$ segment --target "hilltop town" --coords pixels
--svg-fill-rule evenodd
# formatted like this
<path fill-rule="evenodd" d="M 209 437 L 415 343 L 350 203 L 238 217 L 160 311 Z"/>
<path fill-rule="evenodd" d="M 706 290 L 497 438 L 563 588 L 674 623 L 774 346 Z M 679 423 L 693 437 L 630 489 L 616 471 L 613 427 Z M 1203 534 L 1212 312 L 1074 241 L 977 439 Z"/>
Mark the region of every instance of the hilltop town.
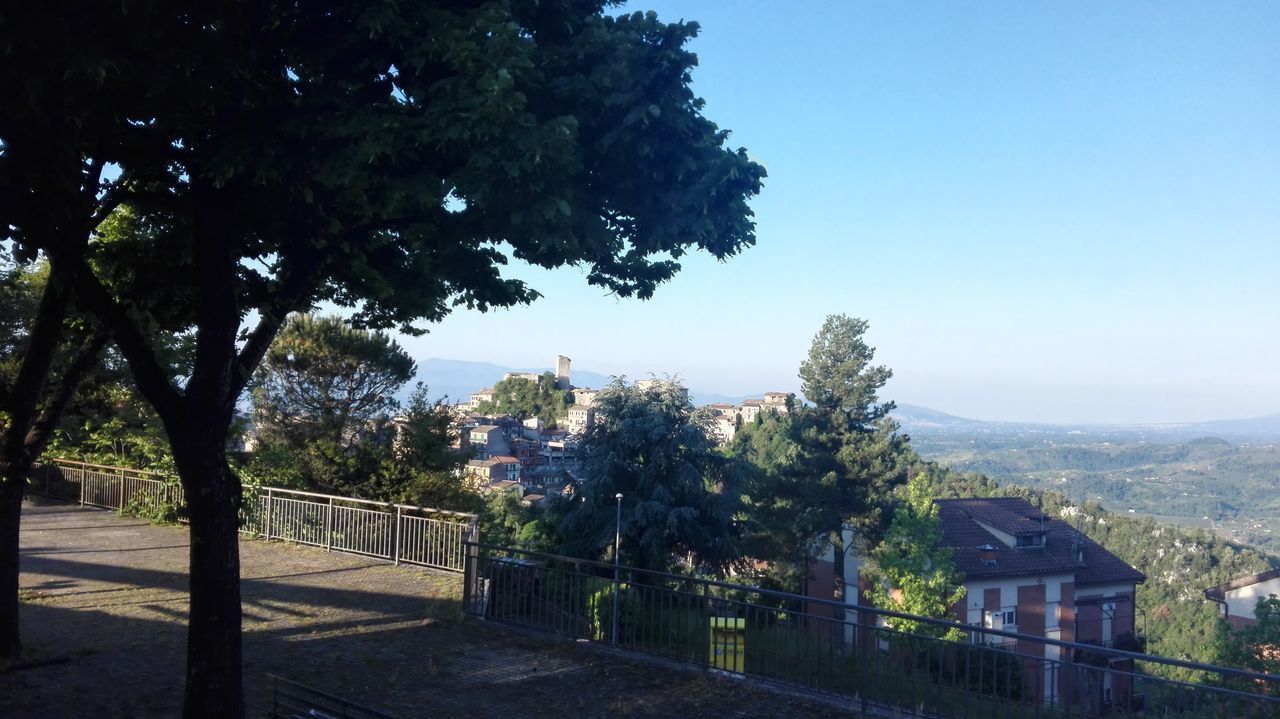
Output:
<path fill-rule="evenodd" d="M 453 406 L 452 421 L 454 448 L 472 455 L 463 470 L 470 487 L 483 492 L 498 491 L 519 492 L 525 503 L 536 504 L 549 495 L 572 491 L 572 481 L 579 479 L 579 443 L 582 436 L 595 422 L 595 403 L 603 388 L 578 387 L 572 384 L 571 358 L 561 355 L 556 358 L 554 373 L 507 372 L 497 386 L 509 385 L 512 380 L 536 383 L 553 379 L 556 390 L 565 394 L 568 402 L 561 413 L 549 422 L 538 416 L 518 417 L 508 413 L 484 412 L 500 398 L 495 387 L 485 387 L 469 394 L 468 399 Z M 721 443 L 731 442 L 741 424 L 752 422 L 763 412 L 787 413 L 795 395 L 787 392 L 765 392 L 763 397 L 743 400 L 740 404 L 712 403 L 699 408 L 707 423 L 708 434 Z M 675 383 L 687 397 L 689 391 L 674 380 L 649 378 L 634 381 L 634 386 L 640 389 Z"/>

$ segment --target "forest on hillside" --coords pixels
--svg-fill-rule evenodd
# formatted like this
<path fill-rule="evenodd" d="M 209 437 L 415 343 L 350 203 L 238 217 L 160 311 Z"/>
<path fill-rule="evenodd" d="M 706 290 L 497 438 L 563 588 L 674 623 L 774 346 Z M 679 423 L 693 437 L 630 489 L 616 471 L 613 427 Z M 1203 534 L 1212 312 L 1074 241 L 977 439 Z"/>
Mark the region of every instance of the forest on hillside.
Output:
<path fill-rule="evenodd" d="M 1201 528 L 1227 539 L 1274 552 L 1280 549 L 1280 444 L 1263 442 L 1233 442 L 1211 437 L 1179 442 L 1158 443 L 1137 438 L 1055 437 L 1016 435 L 979 437 L 956 435 L 945 436 L 916 433 L 911 442 L 923 456 L 963 472 L 978 472 L 1004 483 L 1059 492 L 1076 503 L 1097 502 L 1115 513 L 1145 515 L 1177 524 Z"/>

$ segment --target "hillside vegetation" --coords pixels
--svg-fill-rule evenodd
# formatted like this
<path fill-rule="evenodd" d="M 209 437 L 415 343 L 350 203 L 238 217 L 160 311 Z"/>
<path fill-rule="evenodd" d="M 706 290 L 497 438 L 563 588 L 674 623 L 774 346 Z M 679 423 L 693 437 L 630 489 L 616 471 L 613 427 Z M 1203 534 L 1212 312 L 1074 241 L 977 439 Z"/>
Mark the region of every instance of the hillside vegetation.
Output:
<path fill-rule="evenodd" d="M 1137 439 L 1082 437 L 1076 440 L 1018 435 L 988 437 L 932 436 L 916 434 L 912 442 L 924 456 L 963 472 L 981 472 L 1003 483 L 1057 491 L 1079 504 L 1093 500 L 1116 512 L 1149 515 L 1175 523 L 1199 527 L 1229 539 L 1272 551 L 1280 550 L 1276 534 L 1280 529 L 1280 443 L 1233 443 L 1215 437 L 1178 442 L 1155 443 Z"/>
<path fill-rule="evenodd" d="M 1148 576 L 1137 589 L 1138 630 L 1148 637 L 1147 651 L 1152 654 L 1207 663 L 1230 663 L 1225 634 L 1216 616 L 1216 605 L 1204 598 L 1203 589 L 1280 565 L 1279 561 L 1254 548 L 1235 543 L 1200 529 L 1181 527 L 1149 518 L 1109 512 L 1096 500 L 1078 504 L 1056 491 L 1044 491 L 998 482 L 979 474 L 934 469 L 939 496 L 1022 496 L 1043 507 L 1047 513 L 1063 517 L 1105 548 Z"/>

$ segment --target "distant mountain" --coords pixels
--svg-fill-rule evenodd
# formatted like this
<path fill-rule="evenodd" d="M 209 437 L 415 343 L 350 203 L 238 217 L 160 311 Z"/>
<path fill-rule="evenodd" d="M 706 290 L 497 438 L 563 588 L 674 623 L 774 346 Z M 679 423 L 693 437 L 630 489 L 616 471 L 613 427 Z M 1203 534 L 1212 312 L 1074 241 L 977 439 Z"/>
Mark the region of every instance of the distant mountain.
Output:
<path fill-rule="evenodd" d="M 921 406 L 908 404 L 898 404 L 892 414 L 906 432 L 938 430 L 951 430 L 955 431 L 976 429 L 1002 423 L 995 423 L 961 417 Z"/>
<path fill-rule="evenodd" d="M 921 406 L 902 404 L 895 409 L 893 415 L 908 434 L 919 435 L 937 434 L 1091 436 L 1103 439 L 1113 437 L 1121 438 L 1130 437 L 1169 441 L 1184 441 L 1197 438 L 1216 437 L 1238 440 L 1280 440 L 1280 413 L 1253 418 L 1184 423 L 1116 424 L 1095 423 L 1071 424 L 1038 423 L 979 420 L 961 417 Z"/>
<path fill-rule="evenodd" d="M 1280 413 L 1255 418 L 1222 420 L 1199 423 L 1191 425 L 1202 433 L 1208 435 L 1250 436 L 1261 437 L 1280 437 Z"/>
<path fill-rule="evenodd" d="M 491 363 L 433 358 L 418 361 L 416 380 L 427 383 L 431 400 L 447 398 L 450 403 L 467 400 L 469 394 L 485 387 L 490 387 L 511 369 Z"/>

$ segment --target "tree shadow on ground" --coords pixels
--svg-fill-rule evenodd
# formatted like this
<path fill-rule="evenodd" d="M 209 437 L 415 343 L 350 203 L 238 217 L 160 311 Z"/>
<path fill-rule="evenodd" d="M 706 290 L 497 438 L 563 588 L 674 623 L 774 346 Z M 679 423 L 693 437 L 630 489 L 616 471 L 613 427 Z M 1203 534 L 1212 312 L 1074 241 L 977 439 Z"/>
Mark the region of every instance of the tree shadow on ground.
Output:
<path fill-rule="evenodd" d="M 545 640 L 462 618 L 459 577 L 295 546 L 252 541 L 243 543 L 244 673 L 249 716 L 264 716 L 269 705 L 269 672 L 401 717 L 584 717 L 714 715 L 749 717 L 843 715 L 830 706 L 754 690 L 740 683 L 581 650 L 572 643 Z M 185 662 L 187 577 L 183 545 L 156 552 L 51 553 L 46 539 L 39 554 L 23 555 L 22 572 L 29 582 L 21 611 L 24 639 L 42 657 L 70 657 L 70 661 L 0 675 L 0 716 L 16 719 L 59 716 L 172 717 L 180 712 Z M 128 530 L 128 541 L 155 549 L 172 542 L 172 529 Z M 79 541 L 123 544 L 110 536 L 66 534 Z M 101 528 L 126 527 L 106 519 Z"/>

